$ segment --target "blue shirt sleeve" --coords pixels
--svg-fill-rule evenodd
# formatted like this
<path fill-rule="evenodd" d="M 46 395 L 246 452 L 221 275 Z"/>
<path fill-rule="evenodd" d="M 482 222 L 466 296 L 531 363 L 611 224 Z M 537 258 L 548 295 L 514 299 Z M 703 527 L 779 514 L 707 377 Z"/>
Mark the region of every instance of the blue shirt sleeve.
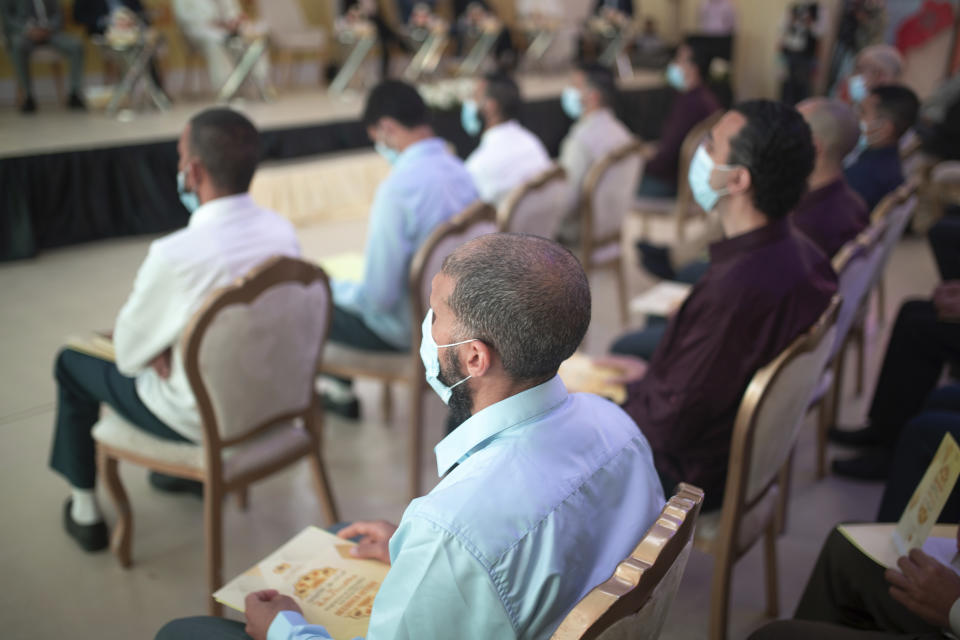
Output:
<path fill-rule="evenodd" d="M 322 626 L 308 624 L 300 613 L 293 611 L 281 611 L 276 616 L 268 629 L 267 640 L 332 640 L 332 638 Z"/>

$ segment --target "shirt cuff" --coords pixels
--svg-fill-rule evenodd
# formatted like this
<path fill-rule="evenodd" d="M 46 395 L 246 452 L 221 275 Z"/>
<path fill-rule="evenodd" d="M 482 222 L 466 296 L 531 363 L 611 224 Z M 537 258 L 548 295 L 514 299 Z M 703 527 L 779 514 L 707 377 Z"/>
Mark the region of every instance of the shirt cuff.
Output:
<path fill-rule="evenodd" d="M 309 625 L 305 618 L 297 611 L 279 611 L 268 629 L 267 640 L 295 640 L 299 637 L 314 638 L 332 638 L 323 627 L 316 625 Z"/>
<path fill-rule="evenodd" d="M 960 636 L 960 597 L 953 604 L 950 609 L 948 618 L 950 631 L 956 636 Z"/>

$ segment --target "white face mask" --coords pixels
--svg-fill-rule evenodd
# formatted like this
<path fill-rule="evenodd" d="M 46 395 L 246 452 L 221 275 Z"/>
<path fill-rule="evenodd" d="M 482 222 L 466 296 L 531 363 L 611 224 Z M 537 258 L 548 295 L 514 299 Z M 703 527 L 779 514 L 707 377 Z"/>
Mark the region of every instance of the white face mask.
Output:
<path fill-rule="evenodd" d="M 729 193 L 727 189 L 714 190 L 709 181 L 714 170 L 730 170 L 737 167 L 730 165 L 717 165 L 702 144 L 697 148 L 690 165 L 688 179 L 694 199 L 705 212 L 710 213 L 714 208 L 721 197 Z"/>
<path fill-rule="evenodd" d="M 437 345 L 432 335 L 433 313 L 432 307 L 427 313 L 422 325 L 422 339 L 420 349 L 420 354 L 425 370 L 425 377 L 427 382 L 439 396 L 445 404 L 449 404 L 453 389 L 473 377 L 468 376 L 452 385 L 448 386 L 439 380 L 440 370 L 439 354 L 438 349 L 458 346 L 478 339 L 471 339 L 449 344 Z"/>

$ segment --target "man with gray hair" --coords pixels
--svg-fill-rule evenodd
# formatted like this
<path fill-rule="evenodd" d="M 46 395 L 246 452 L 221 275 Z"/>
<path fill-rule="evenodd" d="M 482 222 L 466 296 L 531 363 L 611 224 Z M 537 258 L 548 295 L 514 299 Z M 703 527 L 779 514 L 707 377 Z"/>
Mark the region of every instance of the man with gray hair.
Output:
<path fill-rule="evenodd" d="M 899 83 L 904 64 L 902 55 L 894 46 L 883 44 L 875 44 L 864 48 L 857 55 L 853 74 L 847 80 L 847 94 L 853 103 L 858 104 L 865 100 L 870 93 L 875 87 Z"/>
<path fill-rule="evenodd" d="M 859 122 L 852 109 L 838 99 L 812 98 L 798 104 L 797 109 L 810 127 L 815 149 L 815 161 L 813 170 L 808 179 L 808 191 L 791 215 L 792 224 L 817 244 L 829 258 L 834 256 L 844 244 L 856 237 L 869 224 L 869 212 L 863 198 L 849 187 L 843 174 L 843 160 L 855 148 L 859 135 Z"/>
<path fill-rule="evenodd" d="M 448 258 L 434 281 L 420 349 L 428 382 L 463 422 L 435 447 L 440 483 L 429 494 L 410 503 L 398 527 L 385 522 L 356 522 L 338 533 L 343 538 L 362 536 L 353 554 L 392 565 L 374 601 L 368 639 L 528 639 L 549 637 L 570 610 L 592 588 L 609 578 L 656 518 L 664 502 L 647 441 L 627 415 L 613 403 L 591 394 L 569 394 L 557 374 L 559 365 L 579 347 L 589 323 L 591 308 L 589 284 L 581 265 L 570 252 L 548 239 L 520 234 L 489 234 L 463 245 Z M 330 638 L 324 628 L 306 623 L 295 601 L 274 591 L 250 593 L 246 601 L 246 634 L 242 623 L 206 618 L 178 620 L 167 625 L 157 636 L 159 640 L 196 637 L 282 639 Z"/>

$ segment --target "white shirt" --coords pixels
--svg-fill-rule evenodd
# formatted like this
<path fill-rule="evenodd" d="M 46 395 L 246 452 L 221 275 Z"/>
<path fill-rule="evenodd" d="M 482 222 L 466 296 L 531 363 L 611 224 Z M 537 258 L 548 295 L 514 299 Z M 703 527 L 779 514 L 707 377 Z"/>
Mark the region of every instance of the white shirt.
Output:
<path fill-rule="evenodd" d="M 481 200 L 495 206 L 513 189 L 526 181 L 547 170 L 551 165 L 549 155 L 540 138 L 513 120 L 489 128 L 481 137 L 480 146 L 467 158 L 466 167 L 474 182 Z"/>
<path fill-rule="evenodd" d="M 136 388 L 139 398 L 156 417 L 188 439 L 198 442 L 202 439 L 200 420 L 195 400 L 187 379 L 182 358 L 180 338 L 192 316 L 214 290 L 230 284 L 270 257 L 278 255 L 299 257 L 300 250 L 293 226 L 278 214 L 259 208 L 247 194 L 215 199 L 198 208 L 191 216 L 188 226 L 151 243 L 147 256 L 136 276 L 130 296 L 118 314 L 113 333 L 117 366 L 122 374 L 136 378 Z M 150 361 L 172 346 L 171 374 L 163 380 L 150 365 Z"/>
<path fill-rule="evenodd" d="M 702 34 L 721 36 L 732 34 L 736 27 L 736 12 L 729 0 L 703 0 L 699 9 L 699 30 Z"/>
<path fill-rule="evenodd" d="M 505 399 L 474 414 L 435 447 L 440 483 L 427 495 L 411 502 L 389 544 L 391 567 L 375 599 L 366 640 L 547 640 L 573 606 L 590 590 L 611 577 L 616 567 L 634 548 L 661 511 L 664 499 L 649 445 L 635 423 L 615 403 L 587 393 L 570 394 L 559 377 Z M 314 640 L 331 638 L 322 627 L 308 624 L 299 613 L 281 611 L 271 624 L 267 640 Z"/>

